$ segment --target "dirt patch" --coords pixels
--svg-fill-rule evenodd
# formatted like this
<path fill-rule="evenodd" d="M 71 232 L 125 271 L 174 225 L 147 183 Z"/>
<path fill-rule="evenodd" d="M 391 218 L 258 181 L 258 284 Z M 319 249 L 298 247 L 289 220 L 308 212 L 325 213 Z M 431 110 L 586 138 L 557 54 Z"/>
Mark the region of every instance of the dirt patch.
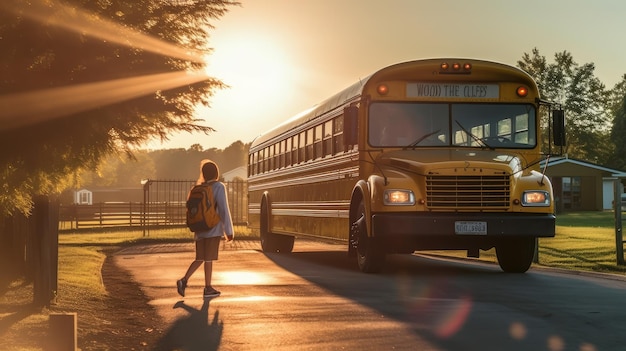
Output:
<path fill-rule="evenodd" d="M 107 255 L 102 268 L 102 278 L 107 294 L 103 296 L 92 296 L 76 287 L 61 286 L 58 302 L 48 308 L 37 308 L 33 306 L 33 284 L 24 282 L 23 278 L 7 277 L 6 269 L 2 275 L 2 288 L 0 292 L 0 337 L 3 341 L 2 350 L 46 350 L 48 339 L 48 314 L 53 313 L 75 312 L 77 316 L 78 330 L 78 348 L 84 351 L 121 350 L 153 350 L 162 337 L 164 326 L 154 307 L 149 304 L 149 299 L 145 296 L 137 283 L 133 281 L 129 273 L 115 265 L 111 255 L 116 249 L 107 249 Z M 11 266 L 3 264 L 3 269 Z"/>
<path fill-rule="evenodd" d="M 144 350 L 153 349 L 157 342 L 163 335 L 163 324 L 154 307 L 149 304 L 149 300 L 143 293 L 139 285 L 133 281 L 130 274 L 116 265 L 109 252 L 102 268 L 102 279 L 108 295 L 102 306 L 104 310 L 94 310 L 95 314 L 100 312 L 105 322 L 99 331 L 89 327 L 84 330 L 85 335 L 78 335 L 83 342 L 79 342 L 79 347 L 83 350 Z"/>

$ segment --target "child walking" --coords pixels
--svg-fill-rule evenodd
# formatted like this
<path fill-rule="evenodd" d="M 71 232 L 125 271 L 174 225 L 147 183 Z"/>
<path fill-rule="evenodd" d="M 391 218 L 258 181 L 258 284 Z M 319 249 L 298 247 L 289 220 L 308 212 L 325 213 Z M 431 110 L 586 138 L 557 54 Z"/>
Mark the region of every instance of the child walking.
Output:
<path fill-rule="evenodd" d="M 197 184 L 204 184 L 212 187 L 214 198 L 220 218 L 220 222 L 212 228 L 206 231 L 194 232 L 195 246 L 195 259 L 190 265 L 184 276 L 177 281 L 177 289 L 179 294 L 184 297 L 188 281 L 191 276 L 200 266 L 204 264 L 205 285 L 203 298 L 210 298 L 219 296 L 220 292 L 211 285 L 213 262 L 218 259 L 218 250 L 221 239 L 224 235 L 228 243 L 234 239 L 234 234 L 232 221 L 224 184 L 218 181 L 219 177 L 219 168 L 213 161 L 207 160 L 203 160 L 200 165 L 201 171 Z"/>

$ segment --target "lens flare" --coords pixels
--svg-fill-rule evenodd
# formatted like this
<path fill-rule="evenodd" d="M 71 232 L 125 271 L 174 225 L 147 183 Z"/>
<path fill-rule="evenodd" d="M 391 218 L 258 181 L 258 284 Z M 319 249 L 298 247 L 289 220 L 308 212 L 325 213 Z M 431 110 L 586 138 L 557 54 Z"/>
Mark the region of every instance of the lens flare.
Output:
<path fill-rule="evenodd" d="M 449 306 L 450 309 L 445 314 L 441 315 L 439 320 L 436 326 L 435 333 L 439 338 L 448 338 L 456 334 L 466 322 L 471 311 L 473 303 L 471 299 L 467 297 L 462 297 Z"/>
<path fill-rule="evenodd" d="M 409 276 L 399 275 L 397 282 L 397 286 L 399 297 L 406 306 L 411 318 L 417 323 L 431 326 L 433 334 L 440 338 L 445 339 L 452 337 L 465 325 L 472 311 L 474 303 L 472 297 L 467 295 L 461 295 L 453 297 L 442 296 L 443 287 L 441 286 L 428 284 L 415 286 Z"/>

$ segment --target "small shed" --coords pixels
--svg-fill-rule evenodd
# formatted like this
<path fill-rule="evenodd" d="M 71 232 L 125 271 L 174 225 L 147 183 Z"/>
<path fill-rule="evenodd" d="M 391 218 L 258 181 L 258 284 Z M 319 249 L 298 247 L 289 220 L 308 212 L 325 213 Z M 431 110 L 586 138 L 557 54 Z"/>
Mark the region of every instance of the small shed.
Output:
<path fill-rule="evenodd" d="M 93 203 L 93 192 L 89 190 L 85 189 L 82 189 L 74 191 L 74 204 L 85 205 L 92 205 Z"/>
<path fill-rule="evenodd" d="M 611 210 L 614 198 L 613 184 L 616 179 L 626 179 L 626 172 L 567 157 L 549 158 L 546 174 L 551 180 L 554 189 L 555 203 L 557 212 L 568 211 L 594 211 Z M 544 167 L 546 161 L 543 161 L 540 166 Z"/>
<path fill-rule="evenodd" d="M 124 188 L 102 187 L 94 187 L 89 189 L 83 188 L 78 190 L 74 190 L 73 195 L 73 203 L 80 205 L 92 205 L 95 203 L 120 202 L 143 202 L 143 188 L 139 187 L 133 188 Z"/>

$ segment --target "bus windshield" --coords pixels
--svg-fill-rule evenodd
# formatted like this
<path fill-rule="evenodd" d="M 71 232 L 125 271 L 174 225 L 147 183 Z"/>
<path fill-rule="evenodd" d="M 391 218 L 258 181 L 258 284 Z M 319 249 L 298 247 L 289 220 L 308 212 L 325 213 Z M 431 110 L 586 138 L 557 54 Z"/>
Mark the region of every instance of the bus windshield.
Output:
<path fill-rule="evenodd" d="M 368 140 L 370 145 L 376 147 L 422 147 L 445 146 L 491 148 L 532 148 L 536 146 L 535 107 L 528 104 L 435 103 L 393 102 L 375 102 L 370 105 L 368 123 Z"/>

